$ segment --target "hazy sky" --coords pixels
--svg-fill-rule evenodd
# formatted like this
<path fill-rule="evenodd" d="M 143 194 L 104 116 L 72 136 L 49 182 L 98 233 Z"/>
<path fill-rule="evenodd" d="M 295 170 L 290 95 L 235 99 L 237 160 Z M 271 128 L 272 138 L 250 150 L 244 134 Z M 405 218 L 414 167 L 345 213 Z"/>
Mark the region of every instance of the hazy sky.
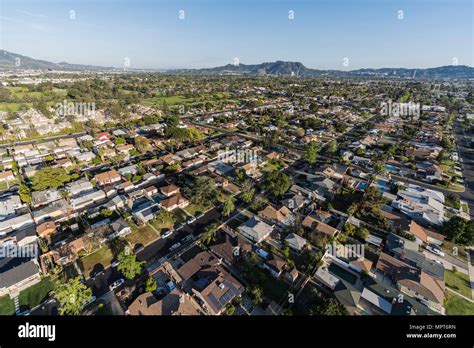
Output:
<path fill-rule="evenodd" d="M 251 64 L 278 60 L 299 61 L 308 67 L 323 69 L 355 69 L 367 67 L 431 67 L 454 64 L 474 65 L 474 19 L 473 0 L 225 0 L 12 0 L 0 0 L 0 48 L 34 58 L 52 61 L 122 67 L 128 58 L 131 68 L 192 68 L 217 66 L 232 63 L 237 56 L 242 64 Z"/>

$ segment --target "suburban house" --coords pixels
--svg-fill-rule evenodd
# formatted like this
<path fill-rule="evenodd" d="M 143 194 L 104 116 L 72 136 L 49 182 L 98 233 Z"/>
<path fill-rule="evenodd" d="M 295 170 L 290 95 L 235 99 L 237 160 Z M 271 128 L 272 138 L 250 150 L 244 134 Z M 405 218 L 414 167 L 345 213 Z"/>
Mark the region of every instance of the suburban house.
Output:
<path fill-rule="evenodd" d="M 269 225 L 255 216 L 243 223 L 237 228 L 240 233 L 247 238 L 255 243 L 259 243 L 269 236 L 273 229 L 272 226 Z"/>
<path fill-rule="evenodd" d="M 240 260 L 241 260 L 244 255 L 252 251 L 252 244 L 246 239 L 239 234 L 234 231 L 224 227 L 224 228 L 217 231 L 214 238 L 209 246 L 210 251 L 225 262 L 228 265 L 233 265 Z"/>
<path fill-rule="evenodd" d="M 7 170 L 7 171 L 0 172 L 0 182 L 6 182 L 11 181 L 15 179 L 15 175 L 14 174 L 11 170 Z"/>
<path fill-rule="evenodd" d="M 302 223 L 302 226 L 314 232 L 321 233 L 331 237 L 334 237 L 339 231 L 335 228 L 323 222 L 319 221 L 313 216 L 310 214 L 306 216 Z"/>
<path fill-rule="evenodd" d="M 440 246 L 444 243 L 445 236 L 441 234 L 428 229 L 421 226 L 412 220 L 409 225 L 408 233 L 414 235 L 418 244 L 434 244 Z"/>
<path fill-rule="evenodd" d="M 167 197 L 173 196 L 174 195 L 180 192 L 180 188 L 177 186 L 173 184 L 171 184 L 160 188 L 160 192 Z"/>
<path fill-rule="evenodd" d="M 186 294 L 176 288 L 168 294 L 159 300 L 153 293 L 149 292 L 144 293 L 138 296 L 128 307 L 126 314 L 131 315 L 200 315 L 199 306 L 192 298 L 190 295 Z"/>
<path fill-rule="evenodd" d="M 287 264 L 285 260 L 279 256 L 273 253 L 269 253 L 268 257 L 265 260 L 262 264 L 262 268 L 263 268 L 269 271 L 271 275 L 275 278 L 278 278 L 282 274 L 285 269 Z"/>
<path fill-rule="evenodd" d="M 39 267 L 36 260 L 29 260 L 13 267 L 9 268 L 9 259 L 2 259 L 0 262 L 0 296 L 8 295 L 12 298 L 17 297 L 20 292 L 25 289 L 40 282 L 41 279 Z"/>
<path fill-rule="evenodd" d="M 294 233 L 290 233 L 285 239 L 285 242 L 289 244 L 287 245 L 292 249 L 297 252 L 301 252 L 307 244 L 307 243 L 306 239 Z"/>
<path fill-rule="evenodd" d="M 174 210 L 178 208 L 184 208 L 188 206 L 189 204 L 189 200 L 184 197 L 181 193 L 178 193 L 174 195 L 161 201 L 160 201 L 159 205 L 164 209 L 169 212 Z"/>
<path fill-rule="evenodd" d="M 390 279 L 393 285 L 397 287 L 399 291 L 406 294 L 411 297 L 415 298 L 421 303 L 427 306 L 432 310 L 444 314 L 444 299 L 445 285 L 444 280 L 427 273 L 422 268 L 417 265 L 411 265 L 404 262 L 403 260 L 395 258 L 385 253 L 381 253 L 378 261 L 375 267 L 377 272 Z"/>
<path fill-rule="evenodd" d="M 227 305 L 233 301 L 236 297 L 240 297 L 245 290 L 242 284 L 237 280 L 220 265 L 220 261 L 213 255 L 206 251 L 202 251 L 189 260 L 177 269 L 176 279 L 187 293 L 192 294 L 201 301 L 203 309 L 208 313 L 214 315 L 220 315 L 225 309 Z"/>
<path fill-rule="evenodd" d="M 45 238 L 55 233 L 56 231 L 56 225 L 54 221 L 48 221 L 41 223 L 36 226 L 36 231 L 39 237 L 40 236 L 41 238 Z"/>
<path fill-rule="evenodd" d="M 288 226 L 294 223 L 295 217 L 287 207 L 283 206 L 280 208 L 278 210 L 271 205 L 267 205 L 265 209 L 259 212 L 258 215 L 263 220 L 273 225 L 278 224 L 285 226 Z"/>
<path fill-rule="evenodd" d="M 112 228 L 113 233 L 107 235 L 107 239 L 111 240 L 112 239 L 119 237 L 123 237 L 127 235 L 132 232 L 130 225 L 122 218 L 121 217 L 116 220 L 110 224 L 111 230 Z"/>
<path fill-rule="evenodd" d="M 372 278 L 368 278 L 364 285 L 360 300 L 357 306 L 364 312 L 370 315 L 423 315 L 440 315 L 427 307 L 408 296 L 399 296 L 401 295 L 400 291 L 377 280 Z"/>
<path fill-rule="evenodd" d="M 118 182 L 122 179 L 121 178 L 120 174 L 114 169 L 109 171 L 95 175 L 95 178 L 96 182 L 99 186 L 110 185 Z"/>
<path fill-rule="evenodd" d="M 60 199 L 62 198 L 62 197 L 61 193 L 56 189 L 53 188 L 41 191 L 36 191 L 31 194 L 31 204 L 33 208 L 36 208 L 40 206 L 45 205 Z"/>

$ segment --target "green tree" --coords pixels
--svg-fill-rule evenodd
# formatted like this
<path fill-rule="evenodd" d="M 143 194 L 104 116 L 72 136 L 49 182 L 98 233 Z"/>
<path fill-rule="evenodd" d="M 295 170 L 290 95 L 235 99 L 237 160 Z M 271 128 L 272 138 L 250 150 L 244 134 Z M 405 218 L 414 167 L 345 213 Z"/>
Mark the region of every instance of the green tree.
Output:
<path fill-rule="evenodd" d="M 126 144 L 126 140 L 122 137 L 116 137 L 114 140 L 114 144 L 117 145 L 121 145 Z"/>
<path fill-rule="evenodd" d="M 108 217 L 112 216 L 113 212 L 109 209 L 105 208 L 101 210 L 101 215 L 107 218 Z"/>
<path fill-rule="evenodd" d="M 224 217 L 228 217 L 235 209 L 235 205 L 234 202 L 235 200 L 233 196 L 231 195 L 227 195 L 223 203 L 223 207 L 222 214 Z"/>
<path fill-rule="evenodd" d="M 238 181 L 244 181 L 247 177 L 247 175 L 244 169 L 240 168 L 238 168 L 235 170 L 235 174 Z"/>
<path fill-rule="evenodd" d="M 344 306 L 335 299 L 331 298 L 332 299 L 327 300 L 322 307 L 321 310 L 320 314 L 322 315 L 333 316 L 340 315 L 340 316 L 349 314 Z"/>
<path fill-rule="evenodd" d="M 241 198 L 244 202 L 248 204 L 252 202 L 255 193 L 255 189 L 251 188 L 249 190 L 245 191 L 241 194 Z"/>
<path fill-rule="evenodd" d="M 60 283 L 57 287 L 53 290 L 52 295 L 59 303 L 59 312 L 62 314 L 78 315 L 83 309 L 87 301 L 91 300 L 92 296 L 92 290 L 85 285 L 85 284 L 81 282 L 81 278 L 79 276 L 69 280 L 69 281 Z"/>
<path fill-rule="evenodd" d="M 327 146 L 327 152 L 331 154 L 335 153 L 337 149 L 337 142 L 336 140 L 332 140 L 332 142 L 331 140 Z"/>
<path fill-rule="evenodd" d="M 204 230 L 201 239 L 203 243 L 207 245 L 211 242 L 214 237 L 214 236 L 217 231 L 217 224 L 213 223 L 215 224 L 208 225 Z"/>
<path fill-rule="evenodd" d="M 191 203 L 198 204 L 207 206 L 214 203 L 218 195 L 218 191 L 215 182 L 212 178 L 208 177 L 201 176 L 196 178 L 192 187 L 187 190 L 188 194 L 191 198 Z"/>
<path fill-rule="evenodd" d="M 253 303 L 257 306 L 263 303 L 263 296 L 264 296 L 262 288 L 258 286 L 254 286 L 249 289 L 249 294 L 252 299 Z"/>
<path fill-rule="evenodd" d="M 19 186 L 19 195 L 22 202 L 26 203 L 30 203 L 31 201 L 30 189 L 29 189 L 27 185 L 22 182 L 21 182 Z"/>
<path fill-rule="evenodd" d="M 263 185 L 266 190 L 268 190 L 276 196 L 280 197 L 288 191 L 292 184 L 292 182 L 288 175 L 280 171 L 272 171 L 267 173 Z"/>
<path fill-rule="evenodd" d="M 145 290 L 148 292 L 152 292 L 156 290 L 157 286 L 156 282 L 151 276 L 147 278 L 145 285 Z"/>
<path fill-rule="evenodd" d="M 312 164 L 316 163 L 318 155 L 321 149 L 321 144 L 317 142 L 313 141 L 314 142 L 310 142 L 307 146 L 304 154 L 303 157 L 308 163 Z"/>
<path fill-rule="evenodd" d="M 135 254 L 126 254 L 125 252 L 121 252 L 118 257 L 120 263 L 117 268 L 127 279 L 132 279 L 141 273 L 142 267 L 146 262 L 141 261 L 137 261 Z"/>
<path fill-rule="evenodd" d="M 59 167 L 46 167 L 37 171 L 32 179 L 32 186 L 33 190 L 43 190 L 51 188 L 57 188 L 62 187 L 68 182 L 77 177 L 77 174 L 73 175 L 69 175 L 63 168 Z"/>
<path fill-rule="evenodd" d="M 472 245 L 474 242 L 474 221 L 469 221 L 459 216 L 454 216 L 443 224 L 442 229 L 443 234 L 450 240 L 455 243 L 465 245 Z"/>
<path fill-rule="evenodd" d="M 150 143 L 149 139 L 142 136 L 139 136 L 135 138 L 135 148 L 142 154 L 147 152 L 150 146 Z"/>

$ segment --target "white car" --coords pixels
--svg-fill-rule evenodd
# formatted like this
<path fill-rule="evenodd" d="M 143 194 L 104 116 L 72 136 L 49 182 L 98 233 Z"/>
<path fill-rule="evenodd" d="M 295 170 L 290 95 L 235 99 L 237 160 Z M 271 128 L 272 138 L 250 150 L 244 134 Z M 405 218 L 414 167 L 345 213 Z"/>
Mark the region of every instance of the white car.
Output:
<path fill-rule="evenodd" d="M 113 283 L 109 286 L 109 290 L 112 291 L 114 290 L 123 284 L 124 284 L 125 280 L 122 278 L 118 280 Z"/>
<path fill-rule="evenodd" d="M 425 248 L 429 251 L 439 256 L 445 257 L 445 253 L 443 252 L 438 248 L 434 246 L 430 245 L 429 245 Z"/>
<path fill-rule="evenodd" d="M 165 232 L 161 235 L 161 238 L 166 238 L 172 235 L 173 231 L 171 230 L 169 230 Z"/>
<path fill-rule="evenodd" d="M 179 242 L 174 244 L 170 247 L 170 249 L 168 250 L 172 251 L 180 247 L 181 245 L 181 243 Z"/>
<path fill-rule="evenodd" d="M 111 265 L 114 269 L 115 268 L 122 262 L 119 260 L 115 260 L 117 261 L 112 262 Z"/>

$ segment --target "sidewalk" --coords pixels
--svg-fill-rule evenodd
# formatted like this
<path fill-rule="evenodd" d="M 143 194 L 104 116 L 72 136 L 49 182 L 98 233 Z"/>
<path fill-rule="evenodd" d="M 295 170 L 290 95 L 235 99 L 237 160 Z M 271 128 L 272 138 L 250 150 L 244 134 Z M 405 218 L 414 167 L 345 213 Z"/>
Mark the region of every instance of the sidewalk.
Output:
<path fill-rule="evenodd" d="M 473 249 L 467 249 L 468 270 L 469 277 L 470 279 L 470 283 L 472 294 L 472 298 L 474 298 L 474 266 L 471 265 L 471 256 L 469 251 Z"/>

